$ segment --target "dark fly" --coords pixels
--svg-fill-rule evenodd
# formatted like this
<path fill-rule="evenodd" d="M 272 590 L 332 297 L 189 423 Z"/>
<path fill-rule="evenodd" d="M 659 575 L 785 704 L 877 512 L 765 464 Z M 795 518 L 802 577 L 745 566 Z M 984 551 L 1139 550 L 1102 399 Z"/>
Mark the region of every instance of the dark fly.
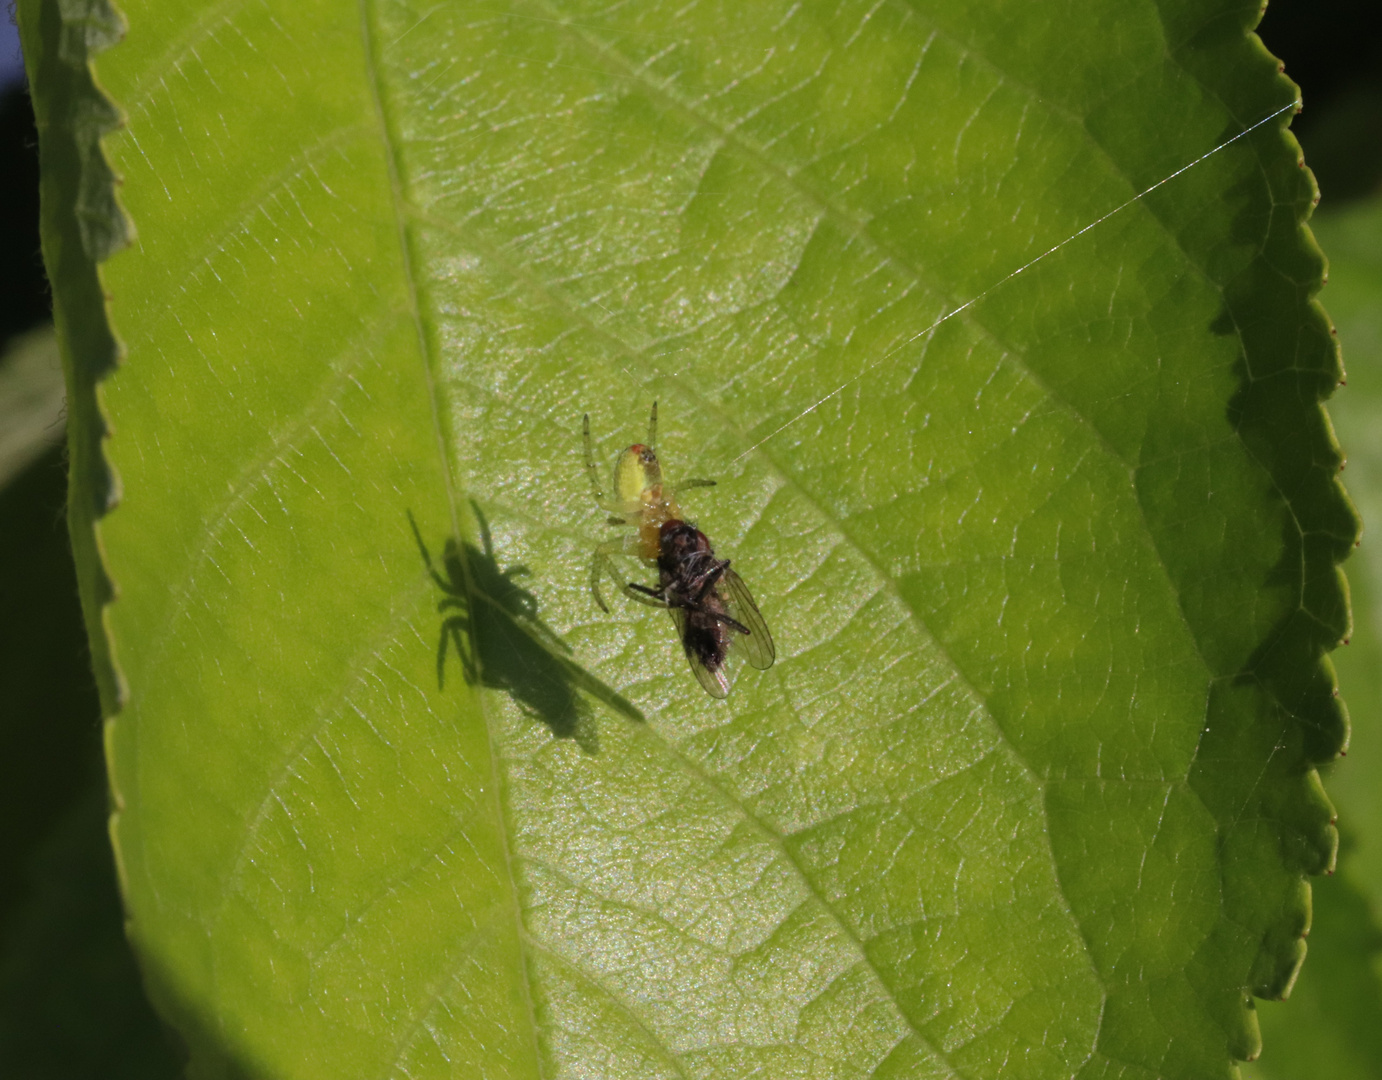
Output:
<path fill-rule="evenodd" d="M 750 665 L 761 670 L 772 666 L 776 652 L 768 628 L 742 579 L 731 569 L 729 560 L 717 559 L 707 535 L 684 520 L 668 520 L 660 528 L 660 547 L 657 563 L 661 582 L 658 590 L 630 582 L 631 587 L 666 605 L 675 623 L 690 666 L 704 689 L 715 698 L 725 698 L 731 686 L 725 666 L 732 646 L 740 645 Z"/>

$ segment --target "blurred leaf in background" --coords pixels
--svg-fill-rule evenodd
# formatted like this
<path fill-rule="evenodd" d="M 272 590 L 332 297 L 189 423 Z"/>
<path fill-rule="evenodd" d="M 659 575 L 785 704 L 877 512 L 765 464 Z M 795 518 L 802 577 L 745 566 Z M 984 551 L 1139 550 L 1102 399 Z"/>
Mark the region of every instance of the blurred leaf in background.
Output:
<path fill-rule="evenodd" d="M 6 486 L 47 451 L 61 444 L 65 431 L 63 376 L 56 338 L 51 327 L 28 332 L 13 339 L 8 351 L 0 356 L 0 490 Z"/>

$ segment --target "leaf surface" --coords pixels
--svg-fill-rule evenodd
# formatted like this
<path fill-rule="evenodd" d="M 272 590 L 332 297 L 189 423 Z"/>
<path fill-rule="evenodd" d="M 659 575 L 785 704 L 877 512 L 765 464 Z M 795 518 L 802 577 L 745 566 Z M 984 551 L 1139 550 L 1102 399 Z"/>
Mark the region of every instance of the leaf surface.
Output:
<path fill-rule="evenodd" d="M 122 502 L 97 531 L 118 604 L 87 585 L 88 622 L 108 635 L 128 697 L 108 733 L 117 847 L 133 929 L 162 1007 L 185 1030 L 198 1076 L 225 1065 L 271 1076 L 1224 1076 L 1257 1046 L 1248 993 L 1281 993 L 1302 956 L 1310 874 L 1333 859 L 1331 812 L 1312 769 L 1341 745 L 1345 725 L 1322 654 L 1345 633 L 1347 607 L 1336 569 L 1357 528 L 1334 477 L 1339 457 L 1319 404 L 1340 374 L 1315 292 L 1322 264 L 1300 228 L 1314 192 L 1282 127 L 1295 93 L 1247 29 L 1257 10 L 1164 3 L 739 5 L 139 3 L 123 5 L 129 36 L 95 62 L 96 78 L 128 119 L 104 144 L 138 239 L 99 272 L 125 362 L 85 413 L 89 433 L 107 416 Z M 716 703 L 689 677 L 667 618 L 624 601 L 606 617 L 587 592 L 590 551 L 608 533 L 581 477 L 580 414 L 590 412 L 604 461 L 640 437 L 653 398 L 663 411 L 658 450 L 672 478 L 716 477 L 685 506 L 752 588 L 777 643 L 778 662 Z M 60 26 L 30 6 L 25 40 L 80 74 L 101 10 Z M 114 664 L 102 673 L 109 711 L 119 698 Z M 1221 145 L 1176 179 L 1111 212 Z"/>

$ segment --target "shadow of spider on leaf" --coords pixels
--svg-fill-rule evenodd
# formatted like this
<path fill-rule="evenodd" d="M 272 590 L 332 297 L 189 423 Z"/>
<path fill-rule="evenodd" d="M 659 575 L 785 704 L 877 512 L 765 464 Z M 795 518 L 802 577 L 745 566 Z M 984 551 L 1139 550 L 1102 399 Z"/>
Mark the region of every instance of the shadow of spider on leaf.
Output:
<path fill-rule="evenodd" d="M 643 721 L 645 716 L 630 702 L 572 660 L 570 647 L 539 618 L 537 598 L 513 580 L 530 572 L 521 564 L 501 570 L 495 560 L 489 523 L 473 500 L 471 506 L 478 523 L 482 547 L 447 538 L 438 564 L 433 560 L 410 511 L 407 517 L 429 576 L 443 594 L 436 607 L 442 616 L 436 656 L 438 687 L 443 689 L 447 657 L 454 647 L 467 683 L 506 692 L 525 715 L 541 720 L 558 738 L 572 738 L 588 753 L 598 753 L 598 737 L 590 704 L 591 698 L 632 720 Z"/>

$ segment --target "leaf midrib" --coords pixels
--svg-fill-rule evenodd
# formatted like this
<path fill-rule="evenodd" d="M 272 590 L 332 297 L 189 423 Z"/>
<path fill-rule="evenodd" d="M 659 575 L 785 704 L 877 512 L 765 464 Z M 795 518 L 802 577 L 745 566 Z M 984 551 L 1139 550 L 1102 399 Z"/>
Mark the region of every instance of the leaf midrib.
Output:
<path fill-rule="evenodd" d="M 370 0 L 358 0 L 362 54 L 378 125 L 380 141 L 387 161 L 391 203 L 418 346 L 418 358 L 422 366 L 453 537 L 460 538 L 460 513 L 434 373 L 434 363 L 418 300 L 418 281 L 413 266 L 397 144 L 389 123 L 370 21 Z M 490 770 L 490 801 L 508 885 L 514 925 L 514 941 L 519 954 L 520 979 L 529 1030 L 534 1069 L 540 1080 L 545 1076 L 543 1049 L 535 1009 L 526 931 L 515 869 L 511 828 L 502 798 L 503 777 L 496 745 L 495 728 L 484 691 L 468 690 L 483 719 Z M 462 574 L 468 600 L 473 604 L 476 591 L 468 569 L 462 559 Z"/>

